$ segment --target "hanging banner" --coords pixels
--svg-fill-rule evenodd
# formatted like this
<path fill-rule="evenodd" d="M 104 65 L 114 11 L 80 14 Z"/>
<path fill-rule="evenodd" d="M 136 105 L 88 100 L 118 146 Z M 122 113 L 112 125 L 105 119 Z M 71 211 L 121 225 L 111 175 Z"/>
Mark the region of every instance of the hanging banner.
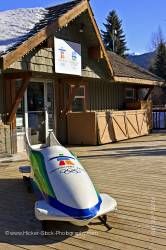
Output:
<path fill-rule="evenodd" d="M 62 39 L 54 38 L 54 42 L 55 60 L 55 72 L 58 73 L 74 75 L 80 75 L 82 74 L 81 69 L 81 45 L 78 43 L 67 41 L 66 41 Z"/>

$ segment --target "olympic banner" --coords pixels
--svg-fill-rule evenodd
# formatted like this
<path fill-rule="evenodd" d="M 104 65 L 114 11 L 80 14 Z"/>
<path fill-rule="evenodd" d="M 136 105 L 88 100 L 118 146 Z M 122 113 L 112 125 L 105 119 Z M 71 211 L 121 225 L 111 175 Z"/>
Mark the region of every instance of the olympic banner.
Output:
<path fill-rule="evenodd" d="M 80 77 L 82 73 L 81 70 L 81 44 L 64 40 L 63 39 L 59 39 L 55 37 L 54 39 L 54 43 L 55 61 L 55 72 L 57 73 L 75 75 L 80 75 Z"/>

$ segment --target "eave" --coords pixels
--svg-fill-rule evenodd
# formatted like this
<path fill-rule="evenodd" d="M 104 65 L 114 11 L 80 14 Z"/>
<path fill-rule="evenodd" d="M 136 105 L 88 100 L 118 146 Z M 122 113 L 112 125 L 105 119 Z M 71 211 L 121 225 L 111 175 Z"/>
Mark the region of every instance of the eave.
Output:
<path fill-rule="evenodd" d="M 164 81 L 156 80 L 158 79 L 154 80 L 150 80 L 135 78 L 126 77 L 118 76 L 114 76 L 114 80 L 115 82 L 124 83 L 133 84 L 148 85 L 155 86 L 159 86 L 161 87 L 164 83 Z"/>

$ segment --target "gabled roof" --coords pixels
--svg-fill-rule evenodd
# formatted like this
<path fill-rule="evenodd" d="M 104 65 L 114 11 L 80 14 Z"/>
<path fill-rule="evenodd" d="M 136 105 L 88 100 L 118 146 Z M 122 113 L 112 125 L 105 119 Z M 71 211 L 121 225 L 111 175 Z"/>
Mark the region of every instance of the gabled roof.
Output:
<path fill-rule="evenodd" d="M 109 51 L 108 54 L 110 61 L 111 61 L 114 74 L 114 80 L 117 82 L 128 82 L 140 84 L 143 83 L 148 85 L 149 84 L 159 84 L 159 83 L 163 84 L 164 82 L 164 80 L 145 69 L 133 63 L 126 59 L 125 59 L 118 55 L 114 53 Z"/>
<path fill-rule="evenodd" d="M 55 21 L 61 16 L 66 13 L 83 0 L 74 0 L 76 1 L 69 2 L 52 7 L 48 8 L 23 8 L 12 10 L 0 12 L 0 56 L 4 55 L 14 50 L 29 38 L 33 36 L 38 32 L 50 24 Z"/>
<path fill-rule="evenodd" d="M 47 8 L 37 8 L 19 9 L 0 12 L 0 68 L 5 69 L 9 68 L 11 64 L 18 60 L 30 51 L 36 47 L 44 41 L 49 37 L 55 34 L 58 29 L 63 27 L 72 21 L 87 10 L 89 16 L 105 59 L 107 63 L 110 75 L 114 78 L 115 82 L 125 82 L 141 84 L 154 85 L 165 82 L 162 79 L 145 70 L 113 53 L 107 53 L 102 40 L 99 29 L 96 22 L 91 8 L 88 0 L 75 0 L 70 2 Z"/>
<path fill-rule="evenodd" d="M 55 34 L 58 29 L 63 27 L 69 23 L 84 12 L 87 11 L 89 15 L 95 31 L 105 59 L 107 63 L 111 76 L 112 74 L 112 68 L 100 35 L 100 32 L 97 25 L 91 8 L 89 4 L 89 0 L 76 0 L 69 2 L 48 8 L 20 9 L 13 11 L 6 12 L 8 16 L 8 22 L 3 24 L 3 15 L 5 15 L 5 12 L 1 12 L 2 19 L 0 16 L 0 26 L 4 26 L 4 30 L 0 35 L 0 68 L 7 69 L 10 65 L 36 47 L 50 36 Z M 17 31 L 13 32 L 13 36 L 11 38 L 11 32 L 4 31 L 7 23 L 8 29 L 11 26 L 15 26 Z M 25 20 L 24 25 L 23 25 L 22 21 L 23 15 Z M 12 20 L 14 16 L 14 21 Z"/>

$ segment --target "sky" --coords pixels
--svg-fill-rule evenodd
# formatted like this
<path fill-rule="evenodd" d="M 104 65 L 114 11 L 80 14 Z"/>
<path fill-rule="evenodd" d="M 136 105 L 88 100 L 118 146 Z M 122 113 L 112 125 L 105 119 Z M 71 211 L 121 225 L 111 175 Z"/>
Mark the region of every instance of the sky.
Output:
<path fill-rule="evenodd" d="M 118 15 L 122 21 L 123 30 L 126 36 L 127 46 L 130 53 L 134 53 L 139 54 L 151 51 L 153 49 L 152 42 L 152 38 L 157 31 L 158 31 L 159 27 L 162 29 L 163 35 L 166 34 L 166 0 L 134 0 L 136 1 L 128 0 L 90 0 L 91 5 L 97 22 L 100 29 L 104 29 L 103 24 L 110 10 L 116 10 Z M 0 11 L 5 10 L 18 8 L 31 7 L 45 7 L 58 4 L 67 1 L 63 0 L 14 0 L 9 0 L 5 1 L 1 1 L 0 7 Z"/>

